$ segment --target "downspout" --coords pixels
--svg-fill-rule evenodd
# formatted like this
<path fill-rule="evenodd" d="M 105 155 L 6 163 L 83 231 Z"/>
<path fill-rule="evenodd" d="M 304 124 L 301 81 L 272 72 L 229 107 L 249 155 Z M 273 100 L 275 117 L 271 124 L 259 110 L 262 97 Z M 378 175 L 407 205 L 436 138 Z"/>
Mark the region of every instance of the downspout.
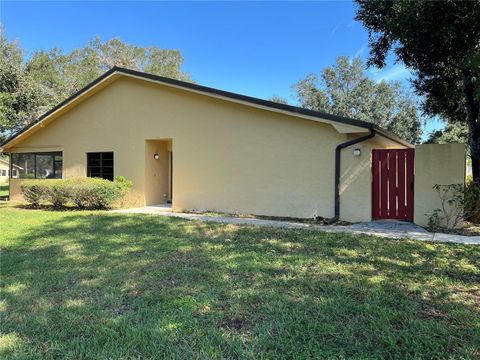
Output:
<path fill-rule="evenodd" d="M 337 145 L 335 152 L 335 202 L 334 217 L 326 220 L 326 224 L 331 224 L 337 222 L 340 216 L 340 179 L 341 157 L 341 150 L 352 145 L 365 141 L 372 138 L 376 135 L 376 131 L 372 126 L 368 135 L 351 140 Z"/>

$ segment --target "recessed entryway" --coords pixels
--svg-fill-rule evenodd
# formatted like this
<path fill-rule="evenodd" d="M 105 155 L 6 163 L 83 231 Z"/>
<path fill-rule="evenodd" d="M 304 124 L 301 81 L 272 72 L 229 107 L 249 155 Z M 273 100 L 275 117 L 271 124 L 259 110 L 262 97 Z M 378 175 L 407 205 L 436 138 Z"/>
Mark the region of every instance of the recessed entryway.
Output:
<path fill-rule="evenodd" d="M 146 140 L 145 153 L 145 205 L 151 205 L 164 204 L 172 201 L 173 194 L 172 190 L 173 178 L 173 166 L 172 139 L 159 139 L 157 140 Z"/>

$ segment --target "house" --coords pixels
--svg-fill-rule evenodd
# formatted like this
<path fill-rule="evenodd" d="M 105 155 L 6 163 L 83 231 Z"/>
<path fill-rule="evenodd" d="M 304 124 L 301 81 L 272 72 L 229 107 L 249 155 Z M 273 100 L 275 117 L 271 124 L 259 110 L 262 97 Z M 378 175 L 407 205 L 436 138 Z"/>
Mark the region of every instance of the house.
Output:
<path fill-rule="evenodd" d="M 7 183 L 10 176 L 10 171 L 12 172 L 11 177 L 14 178 L 18 178 L 19 176 L 19 171 L 22 168 L 16 165 L 14 167 L 13 165 L 11 171 L 9 161 L 0 158 L 0 183 Z"/>
<path fill-rule="evenodd" d="M 414 191 L 414 157 L 419 157 L 413 145 L 370 123 L 255 98 L 122 68 L 115 67 L 42 116 L 34 123 L 5 142 L 0 150 L 11 155 L 13 165 L 22 167 L 18 179 L 11 179 L 10 190 L 12 200 L 21 197 L 19 185 L 24 178 L 66 178 L 92 176 L 112 180 L 120 174 L 133 181 L 133 187 L 127 199 L 131 206 L 153 205 L 171 202 L 174 210 L 204 210 L 298 218 L 320 217 L 354 222 L 382 218 L 413 220 L 416 195 Z M 458 181 L 463 168 L 439 167 L 435 178 Z M 455 160 L 465 152 L 447 146 L 441 154 Z M 421 164 L 433 161 L 438 151 L 427 151 L 431 158 L 421 160 Z"/>

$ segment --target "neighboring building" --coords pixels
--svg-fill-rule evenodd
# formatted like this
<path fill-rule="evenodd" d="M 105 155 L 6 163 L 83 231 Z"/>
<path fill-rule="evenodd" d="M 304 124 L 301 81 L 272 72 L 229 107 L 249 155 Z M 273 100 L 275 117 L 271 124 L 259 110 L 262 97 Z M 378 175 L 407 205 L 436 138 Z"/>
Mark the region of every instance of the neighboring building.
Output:
<path fill-rule="evenodd" d="M 370 123 L 263 100 L 121 68 L 114 68 L 44 115 L 35 123 L 3 144 L 3 152 L 10 153 L 13 163 L 21 167 L 19 178 L 11 181 L 11 198 L 20 197 L 19 184 L 23 178 L 66 178 L 92 176 L 111 180 L 120 174 L 133 181 L 133 187 L 128 199 L 131 205 L 152 205 L 171 201 L 174 210 L 202 210 L 300 218 L 324 217 L 333 218 L 338 214 L 340 219 L 353 222 L 381 218 L 413 219 L 413 145 Z M 372 158 L 372 149 L 398 149 L 392 152 L 380 151 Z M 387 167 L 398 161 L 399 170 L 387 171 Z M 388 211 L 387 207 L 397 203 L 399 208 Z M 387 195 L 387 174 L 391 191 Z"/>
<path fill-rule="evenodd" d="M 0 159 L 0 183 L 4 183 L 9 181 L 8 180 L 10 176 L 10 171 L 11 173 L 11 177 L 14 178 L 18 178 L 19 176 L 19 172 L 21 169 L 18 165 L 12 166 L 12 169 L 10 169 L 10 165 L 9 162 L 3 159 Z"/>

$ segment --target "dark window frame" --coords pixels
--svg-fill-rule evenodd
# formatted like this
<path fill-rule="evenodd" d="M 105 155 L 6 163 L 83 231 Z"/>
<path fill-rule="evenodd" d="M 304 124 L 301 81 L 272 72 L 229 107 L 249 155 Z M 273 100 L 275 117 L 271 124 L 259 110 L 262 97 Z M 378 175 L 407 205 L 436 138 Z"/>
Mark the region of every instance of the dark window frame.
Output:
<path fill-rule="evenodd" d="M 34 179 L 44 179 L 48 180 L 52 179 L 56 179 L 57 164 L 61 161 L 55 159 L 56 156 L 61 156 L 62 158 L 60 171 L 62 176 L 60 179 L 63 179 L 63 151 L 52 151 L 48 152 L 34 152 L 10 153 L 10 171 L 9 178 L 13 178 L 13 159 L 14 155 L 33 155 L 34 163 L 33 167 L 34 171 Z M 37 178 L 37 155 L 41 155 L 43 156 L 47 155 L 51 155 L 53 159 L 52 163 L 53 163 L 53 178 Z M 21 174 L 17 171 L 18 179 L 22 179 Z"/>
<path fill-rule="evenodd" d="M 114 151 L 103 151 L 101 152 L 86 152 L 86 160 L 87 164 L 86 171 L 87 172 L 86 177 L 93 177 L 100 178 L 112 181 L 114 180 Z M 90 161 L 95 160 L 99 161 L 99 165 L 93 166 L 90 165 Z M 92 168 L 98 169 L 98 176 L 92 176 Z M 99 159 L 92 159 L 88 158 L 92 155 L 99 155 Z M 111 161 L 111 165 L 104 165 L 103 162 L 106 161 Z M 104 169 L 111 169 L 111 171 L 105 172 Z M 103 158 L 105 154 L 109 154 L 107 158 Z"/>

